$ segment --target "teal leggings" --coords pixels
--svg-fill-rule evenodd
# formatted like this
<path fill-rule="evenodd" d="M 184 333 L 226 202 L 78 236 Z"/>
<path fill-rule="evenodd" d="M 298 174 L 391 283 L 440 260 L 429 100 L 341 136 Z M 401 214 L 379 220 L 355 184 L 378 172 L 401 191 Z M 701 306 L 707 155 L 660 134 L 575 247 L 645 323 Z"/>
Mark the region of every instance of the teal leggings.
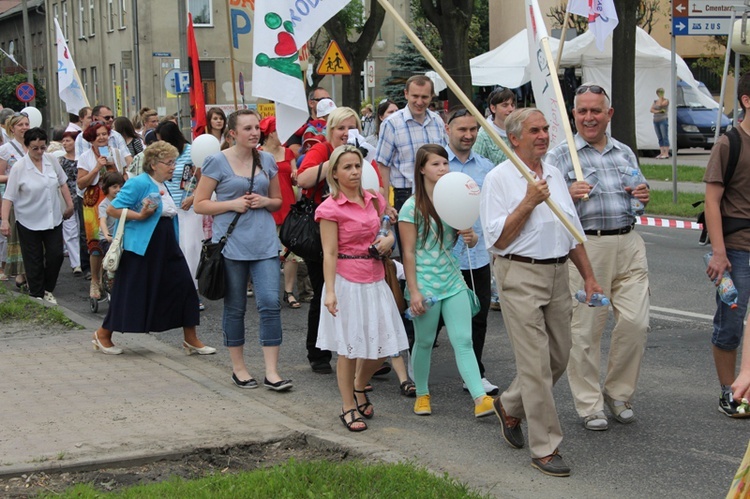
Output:
<path fill-rule="evenodd" d="M 412 353 L 412 360 L 417 396 L 429 394 L 428 384 L 430 369 L 432 348 L 436 337 L 437 327 L 441 313 L 454 351 L 457 365 L 460 374 L 467 386 L 472 398 L 477 398 L 485 395 L 475 353 L 473 352 L 470 304 L 468 292 L 461 292 L 441 300 L 424 314 L 414 318 L 415 342 Z"/>

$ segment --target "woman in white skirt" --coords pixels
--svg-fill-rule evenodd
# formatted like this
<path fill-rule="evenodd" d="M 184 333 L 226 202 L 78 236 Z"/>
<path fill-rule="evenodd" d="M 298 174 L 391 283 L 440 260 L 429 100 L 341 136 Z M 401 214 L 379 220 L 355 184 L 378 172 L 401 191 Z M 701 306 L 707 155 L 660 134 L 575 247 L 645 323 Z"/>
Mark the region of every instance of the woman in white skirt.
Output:
<path fill-rule="evenodd" d="M 358 149 L 348 144 L 336 148 L 330 157 L 327 174 L 331 195 L 317 208 L 315 218 L 319 222 L 324 255 L 324 284 L 317 344 L 317 348 L 337 352 L 337 380 L 342 399 L 341 421 L 348 430 L 355 432 L 367 430 L 367 425 L 362 418 L 371 419 L 374 415 L 374 408 L 364 390 L 375 370 L 381 367 L 385 358 L 408 348 L 408 342 L 392 292 L 385 282 L 384 268 L 380 256 L 389 253 L 394 242 L 394 235 L 378 236 L 379 221 L 386 207 L 385 199 L 379 193 L 363 190 L 361 184 L 363 156 Z M 357 359 L 362 359 L 358 375 L 355 380 Z"/>

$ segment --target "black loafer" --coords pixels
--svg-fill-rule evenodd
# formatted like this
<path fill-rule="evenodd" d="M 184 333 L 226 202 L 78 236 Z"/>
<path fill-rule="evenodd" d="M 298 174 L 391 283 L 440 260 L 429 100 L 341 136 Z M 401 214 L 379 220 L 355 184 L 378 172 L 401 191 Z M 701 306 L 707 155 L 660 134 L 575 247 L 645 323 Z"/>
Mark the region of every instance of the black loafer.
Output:
<path fill-rule="evenodd" d="M 292 388 L 293 384 L 292 385 L 292 380 L 281 380 L 272 384 L 267 378 L 264 378 L 264 387 L 265 387 L 271 390 L 279 392 L 286 391 Z"/>
<path fill-rule="evenodd" d="M 252 378 L 248 380 L 240 380 L 233 372 L 232 376 L 232 380 L 236 386 L 246 389 L 253 389 L 258 387 L 258 382 Z"/>
<path fill-rule="evenodd" d="M 522 432 L 520 419 L 514 426 L 509 426 L 506 420 L 507 416 L 501 403 L 500 397 L 496 397 L 493 402 L 493 407 L 496 414 L 501 423 L 503 436 L 507 443 L 512 447 L 518 449 L 523 448 L 524 444 L 523 434 Z"/>
<path fill-rule="evenodd" d="M 323 361 L 318 362 L 311 362 L 311 368 L 314 373 L 321 374 L 331 374 L 333 371 L 329 362 Z"/>
<path fill-rule="evenodd" d="M 531 463 L 532 467 L 536 468 L 546 475 L 557 477 L 565 477 L 570 476 L 571 470 L 569 466 L 564 461 L 561 455 L 559 455 L 556 450 L 551 456 L 547 456 L 543 458 L 532 458 Z M 542 461 L 548 458 L 552 458 L 546 462 Z"/>

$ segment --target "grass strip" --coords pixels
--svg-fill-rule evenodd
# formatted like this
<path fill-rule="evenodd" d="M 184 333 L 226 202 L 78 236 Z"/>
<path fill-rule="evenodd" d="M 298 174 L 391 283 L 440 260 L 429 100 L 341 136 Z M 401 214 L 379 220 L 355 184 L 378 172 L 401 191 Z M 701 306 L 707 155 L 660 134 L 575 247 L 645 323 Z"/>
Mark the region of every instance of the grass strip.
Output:
<path fill-rule="evenodd" d="M 647 180 L 651 180 L 668 181 L 672 181 L 672 166 L 661 164 L 640 164 L 641 171 Z M 679 182 L 691 182 L 702 183 L 706 168 L 695 166 L 677 165 L 677 177 Z"/>
<path fill-rule="evenodd" d="M 670 190 L 650 190 L 650 200 L 645 210 L 647 215 L 657 215 L 672 216 L 690 219 L 695 219 L 699 213 L 703 210 L 703 204 L 696 208 L 692 207 L 692 203 L 705 199 L 704 193 L 696 193 L 678 192 L 677 199 L 677 204 L 673 203 L 673 192 Z"/>
<path fill-rule="evenodd" d="M 285 463 L 270 468 L 234 474 L 217 474 L 194 480 L 173 478 L 161 483 L 141 485 L 110 493 L 104 493 L 87 484 L 80 484 L 60 494 L 42 496 L 46 497 L 86 499 L 105 496 L 123 498 L 172 498 L 183 497 L 212 499 L 245 497 L 260 498 L 329 498 L 336 499 L 344 497 L 391 498 L 397 497 L 457 499 L 486 497 L 472 491 L 465 485 L 447 476 L 438 477 L 421 468 L 410 463 L 386 464 L 366 464 L 359 462 L 336 463 L 325 461 L 298 461 L 291 459 Z"/>
<path fill-rule="evenodd" d="M 5 289 L 0 298 L 0 323 L 20 321 L 41 324 L 60 324 L 71 329 L 80 327 L 79 325 L 67 318 L 61 310 L 55 307 L 47 307 L 24 295 L 12 296 Z"/>

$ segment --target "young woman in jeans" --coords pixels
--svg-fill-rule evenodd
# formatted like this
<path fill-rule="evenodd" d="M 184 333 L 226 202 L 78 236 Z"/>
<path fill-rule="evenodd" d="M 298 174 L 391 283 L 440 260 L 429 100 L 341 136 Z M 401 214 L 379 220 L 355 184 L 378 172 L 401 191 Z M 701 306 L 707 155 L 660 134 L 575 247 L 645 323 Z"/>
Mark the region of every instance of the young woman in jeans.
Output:
<path fill-rule="evenodd" d="M 224 236 L 236 215 L 240 214 L 234 230 L 228 238 L 223 253 L 225 260 L 225 292 L 223 318 L 224 345 L 228 347 L 233 368 L 232 380 L 239 388 L 257 388 L 258 382 L 250 375 L 244 359 L 246 296 L 248 277 L 252 277 L 255 288 L 256 305 L 260 316 L 260 338 L 266 369 L 264 387 L 278 392 L 292 388 L 292 382 L 281 377 L 277 370 L 279 347 L 283 339 L 280 320 L 278 242 L 275 223 L 271 213 L 279 209 L 282 202 L 278 178 L 278 169 L 272 155 L 257 150 L 260 134 L 260 116 L 254 110 L 241 110 L 229 115 L 228 128 L 234 145 L 206 159 L 202 169 L 202 175 L 195 192 L 194 209 L 196 213 L 213 216 L 213 241 L 217 242 Z M 216 193 L 216 201 L 211 200 L 212 193 Z"/>

